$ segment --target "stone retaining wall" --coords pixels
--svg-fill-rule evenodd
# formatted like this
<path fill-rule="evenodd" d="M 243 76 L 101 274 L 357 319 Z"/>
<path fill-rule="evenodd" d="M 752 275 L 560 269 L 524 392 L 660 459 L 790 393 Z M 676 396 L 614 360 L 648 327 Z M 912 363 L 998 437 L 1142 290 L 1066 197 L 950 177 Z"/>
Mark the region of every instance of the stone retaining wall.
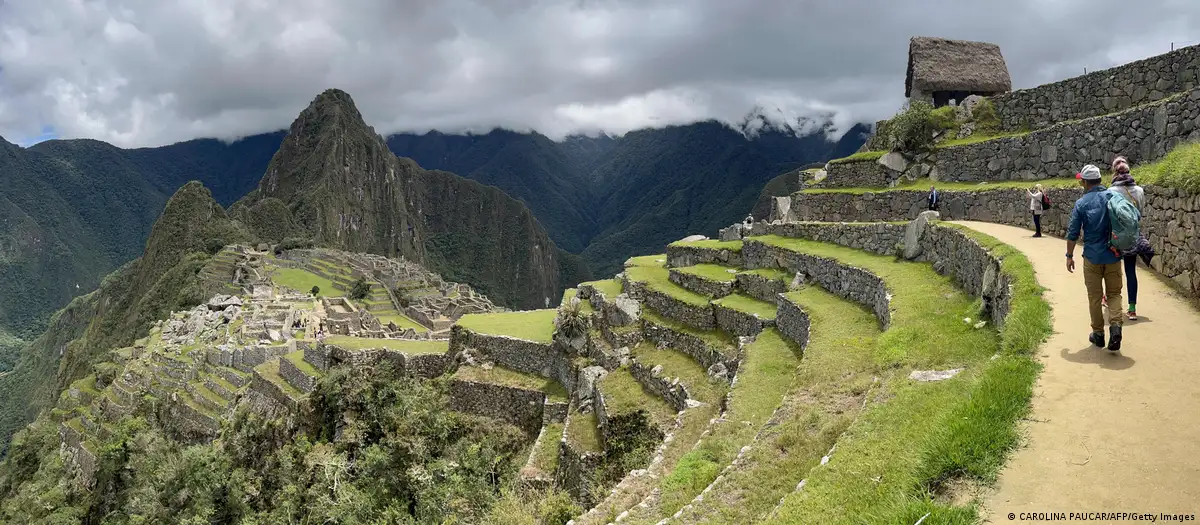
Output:
<path fill-rule="evenodd" d="M 450 409 L 500 420 L 508 422 L 532 435 L 536 435 L 542 426 L 544 405 L 547 397 L 542 391 L 524 389 L 491 383 L 486 383 L 453 379 L 449 386 L 448 405 Z"/>
<path fill-rule="evenodd" d="M 808 314 L 797 304 L 787 298 L 785 294 L 780 294 L 778 301 L 779 306 L 776 321 L 776 325 L 781 335 L 799 345 L 801 349 L 806 348 L 809 340 L 810 322 Z"/>
<path fill-rule="evenodd" d="M 249 390 L 284 407 L 293 413 L 299 410 L 299 404 L 278 386 L 255 371 Z"/>
<path fill-rule="evenodd" d="M 1004 128 L 1008 130 L 1016 130 L 1024 127 L 1039 128 L 1059 122 L 1106 114 L 1160 99 L 1175 92 L 1187 91 L 1197 87 L 1197 72 L 1200 68 L 1200 46 L 1190 46 L 1164 54 L 1029 89 L 1019 90 L 990 97 Z"/>
<path fill-rule="evenodd" d="M 713 311 L 710 305 L 699 306 L 690 304 L 675 298 L 666 293 L 658 291 L 644 283 L 626 279 L 625 288 L 629 296 L 654 310 L 666 318 L 677 321 L 702 330 L 715 330 L 716 324 Z"/>
<path fill-rule="evenodd" d="M 663 399 L 678 412 L 687 409 L 687 400 L 690 396 L 683 385 L 679 383 L 678 378 L 671 378 L 663 376 L 659 367 L 650 368 L 634 360 L 630 367 L 630 372 L 639 383 L 659 397 Z"/>
<path fill-rule="evenodd" d="M 846 162 L 831 162 L 826 165 L 827 177 L 820 182 L 820 187 L 824 188 L 865 187 L 888 187 L 894 185 L 901 173 L 884 168 L 876 159 L 865 160 Z"/>
<path fill-rule="evenodd" d="M 657 323 L 649 319 L 643 318 L 643 332 L 646 338 L 654 343 L 661 344 L 689 355 L 711 373 L 714 367 L 721 364 L 727 372 L 726 380 L 731 380 L 737 371 L 740 360 L 738 356 L 726 356 L 719 348 L 715 348 L 700 338 Z"/>
<path fill-rule="evenodd" d="M 667 267 L 683 267 L 706 263 L 718 264 L 727 266 L 742 267 L 742 258 L 740 252 L 724 248 L 717 249 L 689 246 L 667 245 Z"/>
<path fill-rule="evenodd" d="M 865 270 L 844 264 L 837 260 L 791 251 L 751 239 L 745 242 L 743 252 L 748 268 L 775 268 L 780 267 L 803 273 L 812 281 L 834 294 L 866 306 L 872 309 L 885 331 L 890 324 L 890 294 L 881 278 Z"/>
<path fill-rule="evenodd" d="M 555 482 L 556 486 L 566 491 L 585 508 L 592 508 L 598 501 L 601 486 L 596 478 L 604 456 L 597 452 L 587 452 L 576 450 L 565 438 L 560 441 L 560 459 L 555 474 Z M 568 430 L 564 427 L 564 437 Z"/>
<path fill-rule="evenodd" d="M 289 359 L 281 357 L 279 360 L 279 375 L 291 385 L 306 394 L 313 392 L 317 388 L 318 378 L 306 374 L 302 371 L 293 363 Z"/>
<path fill-rule="evenodd" d="M 408 355 L 398 350 L 382 348 L 366 349 L 348 349 L 329 344 L 321 344 L 304 348 L 304 360 L 319 370 L 326 371 L 331 367 L 346 366 L 357 368 L 372 367 L 385 360 L 397 367 L 398 371 L 415 377 L 434 378 L 448 372 L 453 361 L 448 354 L 420 354 Z"/>
<path fill-rule="evenodd" d="M 727 296 L 733 292 L 733 288 L 735 281 L 721 281 L 711 280 L 692 273 L 684 272 L 680 271 L 676 268 L 672 268 L 669 273 L 669 280 L 674 283 L 684 288 L 703 295 L 707 295 L 716 298 Z"/>
<path fill-rule="evenodd" d="M 561 423 L 565 421 L 569 411 L 569 402 L 553 401 L 547 398 L 543 406 L 542 425 L 548 424 Z"/>
<path fill-rule="evenodd" d="M 194 408 L 183 400 L 172 403 L 169 415 L 172 425 L 187 438 L 216 437 L 220 432 L 221 426 L 220 422 Z"/>
<path fill-rule="evenodd" d="M 716 324 L 719 329 L 737 336 L 755 337 L 765 328 L 774 325 L 774 319 L 764 319 L 754 315 L 714 303 L 712 307 L 715 314 Z"/>
<path fill-rule="evenodd" d="M 65 422 L 61 422 L 59 427 L 60 439 L 63 445 L 63 450 L 68 457 L 67 463 L 75 473 L 77 482 L 83 487 L 90 487 L 93 483 L 97 463 L 95 454 L 84 445 L 86 437 Z"/>
<path fill-rule="evenodd" d="M 918 260 L 931 262 L 937 272 L 952 276 L 960 287 L 972 295 L 982 298 L 990 320 L 1000 328 L 1008 314 L 1011 294 L 1009 277 L 1001 272 L 1000 261 L 991 255 L 986 248 L 955 228 L 931 223 L 919 238 L 920 250 Z M 904 241 L 906 225 L 891 224 L 806 223 L 797 228 L 789 228 L 790 225 L 771 225 L 771 233 L 828 242 L 880 254 L 892 253 L 894 244 Z M 793 305 L 780 303 L 780 316 L 784 315 L 785 308 Z"/>
<path fill-rule="evenodd" d="M 465 348 L 472 348 L 480 352 L 499 365 L 521 372 L 538 375 L 556 380 L 569 391 L 574 391 L 577 371 L 565 351 L 552 344 L 531 341 L 505 336 L 499 336 L 474 333 L 456 324 L 452 329 L 449 355 L 456 356 Z"/>
<path fill-rule="evenodd" d="M 779 300 L 778 295 L 787 291 L 788 283 L 777 279 L 770 279 L 756 274 L 746 273 L 740 273 L 737 277 L 737 288 L 744 294 L 754 298 L 776 304 L 778 304 Z"/>
<path fill-rule="evenodd" d="M 1116 155 L 1124 155 L 1133 163 L 1144 163 L 1159 159 L 1181 142 L 1200 139 L 1200 89 L 1114 114 L 1061 123 L 1026 134 L 937 149 L 934 157 L 937 168 L 937 181 L 967 181 L 1026 180 L 1059 177 L 1073 177 L 1084 164 L 1107 167 Z"/>
<path fill-rule="evenodd" d="M 663 440 L 666 429 L 658 428 L 649 418 L 648 411 L 640 408 L 632 411 L 619 413 L 609 413 L 606 400 L 599 387 L 601 382 L 597 381 L 593 393 L 594 407 L 596 412 L 601 438 L 605 449 L 609 451 L 609 443 L 618 438 L 626 438 L 630 436 L 648 436 L 655 446 Z"/>
<path fill-rule="evenodd" d="M 1157 254 L 1150 265 L 1192 296 L 1200 296 L 1200 239 L 1200 195 L 1170 188 L 1146 186 L 1147 203 L 1142 222 L 1143 230 Z M 843 193 L 793 194 L 792 212 L 800 220 L 855 221 L 880 221 L 911 220 L 925 209 L 925 191 L 892 191 L 857 195 Z M 1032 229 L 1032 220 L 1028 207 L 1029 201 L 1024 188 L 977 191 L 942 191 L 943 202 L 940 211 L 943 220 L 968 220 L 1006 224 Z M 1046 192 L 1055 205 L 1042 216 L 1043 233 L 1060 237 L 1065 235 L 1074 201 L 1082 194 L 1082 189 L 1051 189 Z"/>

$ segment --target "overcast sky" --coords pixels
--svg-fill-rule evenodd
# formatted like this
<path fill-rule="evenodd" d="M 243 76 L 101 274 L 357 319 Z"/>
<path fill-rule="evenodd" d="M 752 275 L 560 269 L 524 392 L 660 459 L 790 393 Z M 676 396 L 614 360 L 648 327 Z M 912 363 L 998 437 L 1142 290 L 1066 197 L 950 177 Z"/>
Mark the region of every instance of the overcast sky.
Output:
<path fill-rule="evenodd" d="M 0 137 L 26 144 L 40 137 L 95 138 L 123 146 L 153 146 L 200 137 L 228 138 L 285 128 L 318 92 L 333 86 L 348 91 L 377 132 L 486 130 L 496 126 L 538 131 L 557 138 L 572 132 L 624 132 L 632 129 L 713 118 L 737 122 L 756 104 L 787 118 L 832 112 L 838 128 L 888 117 L 902 104 L 908 38 L 919 34 L 999 43 L 1017 88 L 1032 86 L 1168 51 L 1172 42 L 1200 42 L 1200 0 L 904 0 L 556 0 L 0 0 Z"/>

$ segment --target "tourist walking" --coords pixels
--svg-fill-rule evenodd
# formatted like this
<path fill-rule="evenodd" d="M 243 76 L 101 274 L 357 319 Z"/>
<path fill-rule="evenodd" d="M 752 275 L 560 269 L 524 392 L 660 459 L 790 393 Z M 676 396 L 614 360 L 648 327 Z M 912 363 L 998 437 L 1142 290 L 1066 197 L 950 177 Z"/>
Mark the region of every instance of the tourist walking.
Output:
<path fill-rule="evenodd" d="M 1038 238 L 1042 237 L 1041 217 L 1044 210 L 1043 202 L 1044 198 L 1044 191 L 1041 184 L 1036 184 L 1033 191 L 1027 189 L 1027 193 L 1030 199 L 1030 210 L 1032 214 L 1035 227 L 1035 233 L 1033 237 Z"/>
<path fill-rule="evenodd" d="M 928 201 L 928 210 L 937 210 L 940 205 L 940 196 L 935 187 L 931 185 L 929 194 L 927 199 Z"/>
<path fill-rule="evenodd" d="M 1126 314 L 1129 320 L 1137 320 L 1136 308 L 1138 287 L 1137 270 L 1137 261 L 1140 255 L 1148 265 L 1154 253 L 1143 233 L 1139 229 L 1137 242 L 1133 248 L 1122 253 L 1123 264 L 1126 282 L 1128 301 L 1128 310 Z M 1137 185 L 1130 171 L 1128 161 L 1123 157 L 1118 156 L 1112 163 L 1113 180 L 1110 191 L 1118 193 L 1134 204 L 1140 213 L 1144 213 L 1145 207 L 1145 198 L 1144 189 Z"/>
<path fill-rule="evenodd" d="M 1090 164 L 1083 167 L 1077 176 L 1086 192 L 1076 202 L 1072 211 L 1067 233 L 1066 269 L 1073 274 L 1075 268 L 1074 252 L 1082 231 L 1084 246 L 1083 253 L 1084 261 L 1083 266 L 1084 282 L 1087 289 L 1092 332 L 1088 338 L 1091 343 L 1099 347 L 1105 347 L 1105 317 L 1101 299 L 1105 298 L 1110 312 L 1119 312 L 1121 308 L 1122 276 L 1121 259 L 1109 248 L 1109 240 L 1112 234 L 1112 227 L 1109 221 L 1108 201 L 1112 195 L 1102 186 L 1099 168 Z M 1115 352 L 1121 348 L 1124 315 L 1117 314 L 1108 316 L 1109 334 L 1108 349 Z"/>

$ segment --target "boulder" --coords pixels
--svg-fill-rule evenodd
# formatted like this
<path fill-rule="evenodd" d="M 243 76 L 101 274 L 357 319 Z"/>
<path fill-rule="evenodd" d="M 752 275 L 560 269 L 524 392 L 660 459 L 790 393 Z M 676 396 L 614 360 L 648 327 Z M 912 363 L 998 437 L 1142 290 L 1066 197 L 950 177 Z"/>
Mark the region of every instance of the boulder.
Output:
<path fill-rule="evenodd" d="M 921 382 L 939 381 L 952 378 L 964 369 L 959 368 L 942 371 L 937 371 L 933 370 L 921 371 L 915 370 L 910 373 L 909 379 Z"/>
<path fill-rule="evenodd" d="M 592 398 L 595 382 L 607 374 L 607 370 L 602 367 L 593 365 L 580 369 L 578 375 L 578 384 L 576 390 L 580 401 Z"/>
<path fill-rule="evenodd" d="M 929 210 L 920 213 L 917 218 L 909 223 L 906 227 L 904 237 L 904 244 L 903 257 L 908 260 L 912 260 L 919 256 L 921 252 L 920 240 L 927 230 L 929 221 L 940 218 L 940 212 Z"/>
<path fill-rule="evenodd" d="M 741 223 L 736 223 L 728 227 L 720 230 L 720 241 L 733 241 L 742 239 L 742 232 L 744 225 Z"/>
<path fill-rule="evenodd" d="M 279 330 L 272 329 L 267 330 L 268 339 L 273 342 L 278 342 L 283 340 L 283 337 Z"/>
<path fill-rule="evenodd" d="M 899 151 L 892 151 L 879 158 L 877 162 L 881 165 L 892 171 L 902 173 L 908 170 L 909 162 Z"/>
<path fill-rule="evenodd" d="M 614 300 L 614 307 L 608 320 L 610 324 L 617 326 L 627 326 L 637 322 L 640 318 L 640 303 L 629 297 L 626 293 L 621 293 Z"/>
<path fill-rule="evenodd" d="M 681 242 L 692 242 L 697 241 L 708 240 L 707 236 L 696 234 L 698 235 L 691 235 L 684 238 L 679 241 Z"/>
<path fill-rule="evenodd" d="M 783 197 L 774 197 L 769 218 L 769 222 L 788 222 L 791 218 L 791 205 L 792 201 L 790 196 L 785 196 Z"/>

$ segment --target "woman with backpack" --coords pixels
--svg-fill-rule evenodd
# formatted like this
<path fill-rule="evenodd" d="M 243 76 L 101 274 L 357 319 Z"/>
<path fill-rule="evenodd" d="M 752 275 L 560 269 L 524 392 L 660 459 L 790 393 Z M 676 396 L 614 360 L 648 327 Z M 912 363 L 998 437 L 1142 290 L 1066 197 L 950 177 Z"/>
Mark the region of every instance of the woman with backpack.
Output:
<path fill-rule="evenodd" d="M 1035 233 L 1033 237 L 1038 238 L 1042 237 L 1041 221 L 1041 217 L 1045 207 L 1044 204 L 1047 200 L 1043 188 L 1041 184 L 1036 184 L 1033 191 L 1027 189 L 1027 193 L 1030 199 L 1030 210 L 1033 216 L 1033 220 L 1035 227 Z"/>
<path fill-rule="evenodd" d="M 1128 295 L 1128 310 L 1127 315 L 1129 320 L 1137 320 L 1136 309 L 1138 282 L 1136 273 L 1137 261 L 1140 255 L 1148 265 L 1154 253 L 1143 233 L 1139 230 L 1136 244 L 1121 254 L 1127 283 Z M 1137 185 L 1130 172 L 1128 161 L 1123 157 L 1119 156 L 1114 159 L 1112 166 L 1113 178 L 1110 191 L 1120 195 L 1133 204 L 1138 210 L 1139 214 L 1144 212 L 1146 203 L 1144 189 Z"/>

